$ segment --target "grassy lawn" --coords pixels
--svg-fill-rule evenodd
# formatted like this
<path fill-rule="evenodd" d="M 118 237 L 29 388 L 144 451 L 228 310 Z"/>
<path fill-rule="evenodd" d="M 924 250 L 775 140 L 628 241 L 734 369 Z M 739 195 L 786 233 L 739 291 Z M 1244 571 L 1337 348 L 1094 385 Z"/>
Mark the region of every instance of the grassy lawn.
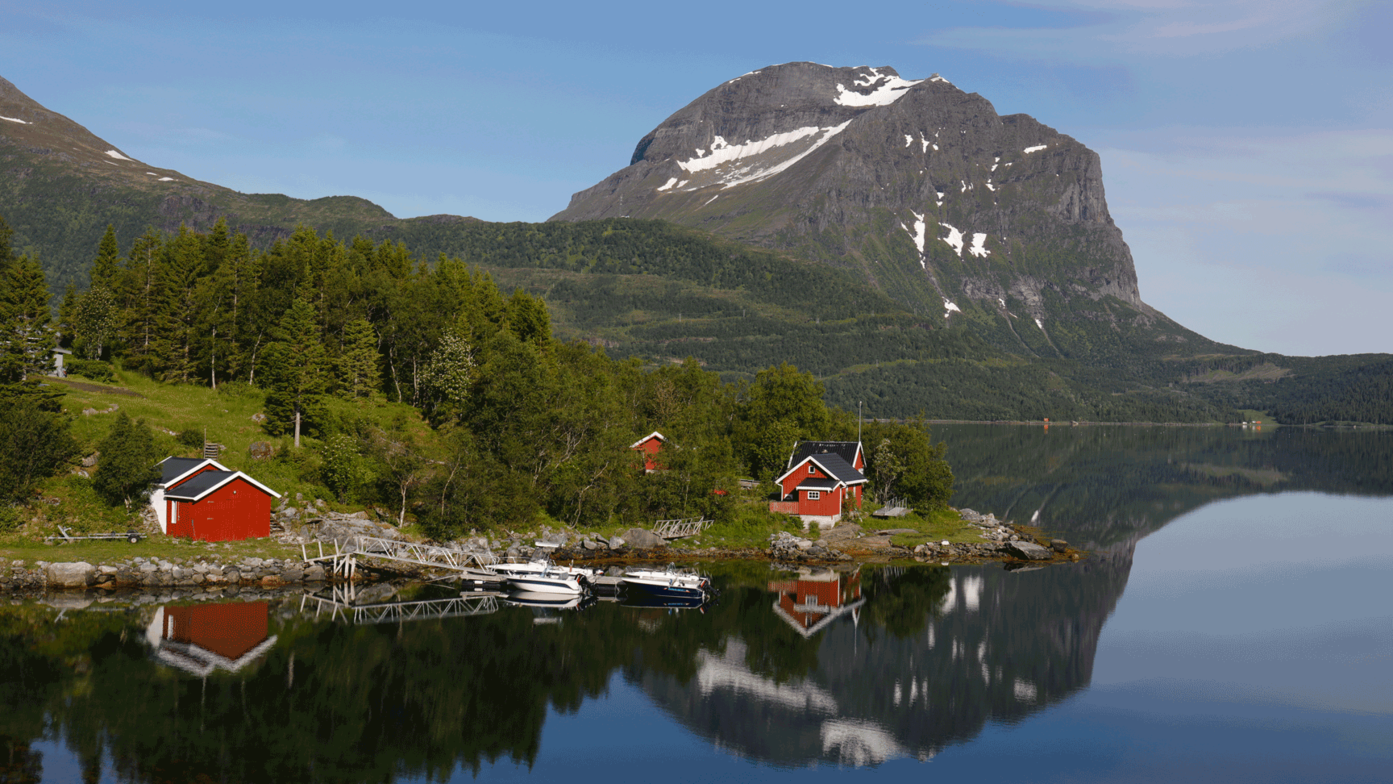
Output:
<path fill-rule="evenodd" d="M 106 436 L 120 411 L 151 426 L 161 456 L 200 457 L 202 451 L 179 444 L 175 434 L 190 429 L 225 447 L 218 461 L 233 470 L 241 470 L 286 496 L 301 493 L 309 500 L 321 497 L 332 504 L 334 499 L 313 477 L 320 441 L 312 435 L 302 435 L 302 448 L 296 453 L 288 437 L 269 437 L 253 419 L 264 407 L 264 393 L 241 383 L 225 383 L 216 391 L 203 386 L 162 384 L 136 373 L 117 370 L 115 384 L 95 382 L 74 375 L 68 379 L 78 385 L 55 382 L 51 386 L 64 392 L 63 407 L 73 417 L 72 432 L 82 448 L 82 455 L 90 455 Z M 123 508 L 107 509 L 97 497 L 82 487 L 88 484 L 79 477 L 71 476 L 51 480 L 42 487 L 42 496 L 60 501 L 55 508 L 64 508 L 58 519 L 66 518 L 75 525 L 105 525 L 100 530 L 114 530 L 128 524 Z M 361 418 L 383 427 L 398 422 L 424 442 L 430 429 L 413 407 L 377 399 L 350 402 L 326 397 L 329 416 L 339 419 Z M 272 443 L 278 455 L 270 460 L 252 460 L 248 448 L 258 440 Z M 96 414 L 84 415 L 83 410 L 96 410 Z"/>
<path fill-rule="evenodd" d="M 247 557 L 298 559 L 302 556 L 299 546 L 283 545 L 271 539 L 255 539 L 236 542 L 208 543 L 156 535 L 133 545 L 125 540 L 105 541 L 85 541 L 66 544 L 51 544 L 18 534 L 0 536 L 0 557 L 12 560 L 62 562 L 84 561 L 95 564 L 125 561 L 136 557 L 159 558 L 172 561 L 204 559 L 223 563 L 237 561 Z"/>
<path fill-rule="evenodd" d="M 928 510 L 915 510 L 905 517 L 883 521 L 875 520 L 874 525 L 862 524 L 869 531 L 901 528 L 914 530 L 918 533 L 895 534 L 891 539 L 892 544 L 909 547 L 929 542 L 940 542 L 946 540 L 952 543 L 980 543 L 985 541 L 980 535 L 980 529 L 964 522 L 955 510 L 948 508 Z"/>

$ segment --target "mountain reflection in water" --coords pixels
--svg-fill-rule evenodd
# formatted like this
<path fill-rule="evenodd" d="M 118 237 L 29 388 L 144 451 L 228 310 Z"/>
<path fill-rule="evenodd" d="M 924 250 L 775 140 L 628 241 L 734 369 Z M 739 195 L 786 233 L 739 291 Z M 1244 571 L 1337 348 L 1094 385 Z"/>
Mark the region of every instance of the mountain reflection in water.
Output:
<path fill-rule="evenodd" d="M 611 699 L 615 685 L 636 690 L 709 750 L 780 767 L 885 765 L 898 759 L 925 760 L 982 737 L 988 725 L 1014 726 L 1088 689 L 1104 625 L 1123 597 L 1140 540 L 1183 513 L 1216 499 L 1291 489 L 1388 496 L 1393 439 L 1387 434 L 1154 429 L 937 428 L 949 445 L 960 492 L 954 504 L 1038 524 L 1094 551 L 1079 564 L 1009 571 L 997 565 L 954 567 L 919 565 L 788 571 L 757 563 L 712 564 L 721 599 L 698 610 L 626 607 L 612 601 L 550 615 L 538 625 L 536 609 L 434 586 L 379 586 L 348 603 L 343 595 L 209 601 L 206 596 L 110 597 L 59 595 L 0 608 L 0 781 L 59 780 L 66 763 L 88 780 L 167 781 L 385 781 L 499 774 L 515 760 L 522 776 L 545 757 L 543 726 Z M 586 742 L 613 768 L 623 769 L 625 740 L 597 734 Z"/>

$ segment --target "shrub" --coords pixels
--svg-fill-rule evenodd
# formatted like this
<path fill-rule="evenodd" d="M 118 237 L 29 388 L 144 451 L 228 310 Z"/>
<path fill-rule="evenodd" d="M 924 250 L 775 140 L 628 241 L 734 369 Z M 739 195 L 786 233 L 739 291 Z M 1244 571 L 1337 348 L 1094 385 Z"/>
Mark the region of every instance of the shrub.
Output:
<path fill-rule="evenodd" d="M 196 429 L 190 428 L 179 432 L 176 439 L 179 444 L 190 449 L 202 449 L 204 442 L 204 436 L 202 432 Z"/>
<path fill-rule="evenodd" d="M 65 369 L 71 375 L 77 375 L 95 381 L 110 383 L 114 383 L 116 379 L 111 365 L 105 362 L 94 360 L 87 360 L 70 357 L 65 361 Z"/>

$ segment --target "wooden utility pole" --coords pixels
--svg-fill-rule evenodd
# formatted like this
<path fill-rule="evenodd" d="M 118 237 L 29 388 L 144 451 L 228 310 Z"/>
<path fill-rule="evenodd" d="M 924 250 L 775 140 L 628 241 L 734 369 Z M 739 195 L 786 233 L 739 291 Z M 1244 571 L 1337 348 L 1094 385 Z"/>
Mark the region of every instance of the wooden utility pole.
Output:
<path fill-rule="evenodd" d="M 298 409 L 295 414 L 294 431 L 294 445 L 297 450 L 300 446 L 301 414 Z"/>

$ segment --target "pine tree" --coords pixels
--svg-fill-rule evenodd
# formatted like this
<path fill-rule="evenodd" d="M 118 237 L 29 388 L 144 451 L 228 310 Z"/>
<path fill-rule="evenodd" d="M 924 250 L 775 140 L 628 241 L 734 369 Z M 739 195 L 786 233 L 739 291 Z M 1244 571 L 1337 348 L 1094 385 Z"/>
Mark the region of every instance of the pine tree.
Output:
<path fill-rule="evenodd" d="M 121 501 L 129 511 L 132 500 L 136 500 L 154 482 L 160 478 L 160 472 L 156 464 L 158 453 L 151 430 L 143 420 L 133 421 L 123 412 L 119 412 L 107 437 L 98 446 L 101 456 L 99 466 L 93 477 L 93 488 L 113 505 Z"/>
<path fill-rule="evenodd" d="M 303 299 L 297 299 L 281 320 L 276 332 L 276 341 L 267 348 L 262 377 L 267 393 L 265 407 L 267 432 L 276 435 L 294 431 L 298 414 L 302 432 L 316 429 L 322 415 L 321 400 L 325 390 L 327 357 L 316 326 L 313 307 Z"/>
<path fill-rule="evenodd" d="M 377 348 L 377 338 L 371 324 L 365 319 L 360 318 L 348 323 L 345 329 L 342 352 L 338 361 L 339 385 L 345 395 L 350 398 L 368 397 L 378 390 L 380 383 L 380 376 L 378 368 L 379 356 Z"/>
<path fill-rule="evenodd" d="M 56 327 L 58 345 L 63 348 L 72 348 L 74 336 L 74 330 L 73 326 L 77 309 L 82 297 L 78 292 L 73 281 L 69 280 L 66 285 L 59 309 Z"/>
<path fill-rule="evenodd" d="M 4 289 L 0 294 L 0 349 L 5 357 L 0 360 L 0 374 L 10 379 L 22 379 L 32 374 L 45 372 L 50 366 L 49 352 L 52 346 L 50 299 L 42 269 L 36 258 L 21 256 L 9 266 Z"/>
<path fill-rule="evenodd" d="M 99 244 L 97 255 L 94 259 L 89 277 L 90 281 L 89 289 L 104 288 L 112 290 L 116 287 L 120 270 L 120 251 L 113 225 L 109 224 Z"/>
<path fill-rule="evenodd" d="M 4 218 L 0 215 L 0 280 L 6 279 L 10 266 L 16 259 L 12 249 L 13 231 Z"/>
<path fill-rule="evenodd" d="M 159 266 L 159 297 L 156 311 L 158 368 L 164 380 L 185 383 L 192 379 L 195 371 L 196 328 L 202 311 L 196 295 L 205 263 L 203 243 L 200 237 L 181 225 L 179 232 L 167 246 L 163 261 Z"/>
<path fill-rule="evenodd" d="M 128 367 L 149 374 L 154 374 L 157 356 L 155 351 L 159 333 L 157 324 L 158 306 L 160 294 L 159 266 L 163 242 L 161 236 L 153 229 L 149 229 L 135 240 L 128 256 L 119 296 L 122 306 L 121 336 L 128 356 Z"/>

